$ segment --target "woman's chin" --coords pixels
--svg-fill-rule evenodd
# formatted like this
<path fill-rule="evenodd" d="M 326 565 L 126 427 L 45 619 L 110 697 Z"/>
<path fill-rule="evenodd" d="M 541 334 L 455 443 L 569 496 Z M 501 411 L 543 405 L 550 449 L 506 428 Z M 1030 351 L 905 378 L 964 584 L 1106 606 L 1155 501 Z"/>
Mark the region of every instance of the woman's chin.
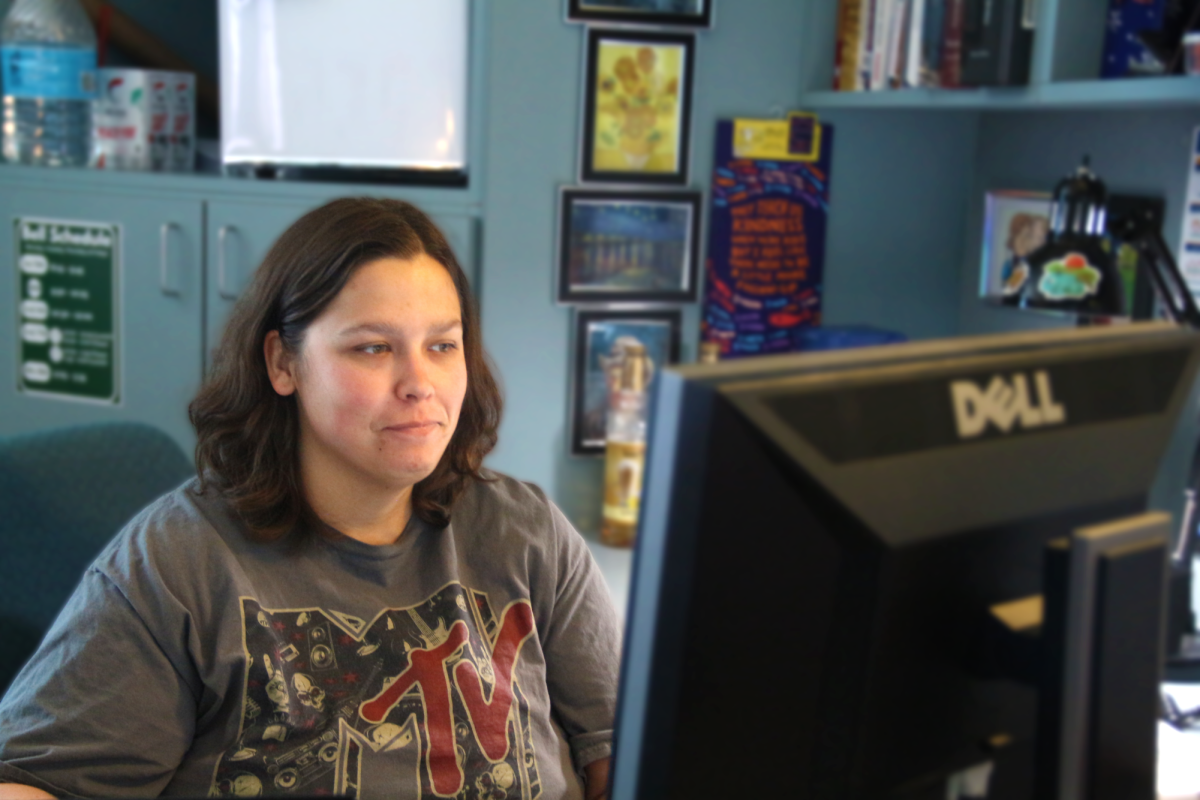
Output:
<path fill-rule="evenodd" d="M 382 484 L 400 490 L 410 487 L 423 480 L 433 473 L 437 466 L 441 454 L 436 458 L 413 458 L 379 464 L 374 471 Z"/>

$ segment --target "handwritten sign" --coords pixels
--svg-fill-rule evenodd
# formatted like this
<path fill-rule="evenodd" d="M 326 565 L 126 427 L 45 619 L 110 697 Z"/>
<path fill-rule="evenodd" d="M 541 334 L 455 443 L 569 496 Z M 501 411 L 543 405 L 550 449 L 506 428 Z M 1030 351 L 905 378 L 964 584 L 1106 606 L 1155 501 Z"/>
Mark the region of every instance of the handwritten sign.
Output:
<path fill-rule="evenodd" d="M 717 128 L 715 170 L 713 180 L 702 340 L 718 343 L 723 358 L 790 351 L 801 348 L 800 331 L 820 324 L 823 263 L 829 194 L 829 166 L 834 134 L 830 125 L 821 124 L 819 157 L 813 162 L 734 158 L 734 122 L 720 121 Z"/>
<path fill-rule="evenodd" d="M 794 112 L 785 119 L 753 119 L 739 118 L 734 120 L 733 154 L 737 158 L 812 162 L 819 159 L 821 127 L 815 114 Z"/>

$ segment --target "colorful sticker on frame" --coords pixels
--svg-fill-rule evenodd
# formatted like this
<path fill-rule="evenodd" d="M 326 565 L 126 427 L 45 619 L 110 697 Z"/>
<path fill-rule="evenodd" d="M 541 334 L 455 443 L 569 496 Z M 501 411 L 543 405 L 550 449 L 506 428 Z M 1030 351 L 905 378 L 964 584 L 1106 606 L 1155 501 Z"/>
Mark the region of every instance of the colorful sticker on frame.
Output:
<path fill-rule="evenodd" d="M 822 123 L 819 155 L 815 162 L 746 159 L 733 157 L 733 121 L 718 121 L 706 274 L 705 302 L 701 327 L 702 340 L 718 343 L 722 358 L 792 351 L 802 347 L 802 331 L 820 324 L 823 272 L 833 128 Z"/>

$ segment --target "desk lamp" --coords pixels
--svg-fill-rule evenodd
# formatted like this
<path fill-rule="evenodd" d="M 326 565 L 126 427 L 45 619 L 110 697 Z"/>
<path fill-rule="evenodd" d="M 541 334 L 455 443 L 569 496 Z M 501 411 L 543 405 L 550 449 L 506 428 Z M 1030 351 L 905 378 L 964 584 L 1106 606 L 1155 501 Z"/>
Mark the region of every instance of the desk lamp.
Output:
<path fill-rule="evenodd" d="M 1024 308 L 1060 311 L 1091 316 L 1118 316 L 1123 314 L 1123 296 L 1120 278 L 1112 259 L 1104 247 L 1108 194 L 1104 183 L 1091 172 L 1086 156 L 1077 171 L 1061 180 L 1054 191 L 1047 242 L 1028 257 L 1029 273 L 1019 293 L 1018 305 Z"/>
<path fill-rule="evenodd" d="M 1149 279 L 1164 312 L 1175 323 L 1200 330 L 1200 311 L 1161 233 L 1158 218 L 1144 205 L 1122 214 L 1109 214 L 1107 186 L 1091 171 L 1086 155 L 1075 173 L 1061 180 L 1054 191 L 1047 242 L 1028 257 L 1029 273 L 1019 293 L 1019 307 L 1061 311 L 1080 315 L 1082 319 L 1126 316 L 1122 284 L 1113 256 L 1104 246 L 1106 233 L 1135 249 L 1138 267 Z M 1167 633 L 1167 655 L 1174 661 L 1184 655 L 1186 637 L 1196 632 L 1196 621 L 1191 608 L 1192 565 L 1197 545 L 1197 525 L 1200 521 L 1200 448 L 1198 444 L 1185 493 L 1185 506 L 1177 545 L 1172 555 Z"/>

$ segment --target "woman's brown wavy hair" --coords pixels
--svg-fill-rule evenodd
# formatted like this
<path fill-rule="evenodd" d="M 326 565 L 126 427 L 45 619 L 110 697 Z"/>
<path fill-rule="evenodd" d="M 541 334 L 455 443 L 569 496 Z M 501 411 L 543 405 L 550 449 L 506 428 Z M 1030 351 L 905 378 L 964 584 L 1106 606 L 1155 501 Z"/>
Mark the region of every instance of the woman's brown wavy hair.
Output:
<path fill-rule="evenodd" d="M 281 538 L 313 513 L 304 499 L 299 467 L 299 421 L 296 397 L 277 395 L 268 378 L 263 347 L 268 331 L 277 330 L 288 353 L 299 354 L 307 327 L 322 314 L 359 267 L 384 257 L 410 259 L 425 253 L 444 266 L 454 281 L 461 309 L 468 384 L 457 428 L 437 467 L 413 488 L 413 513 L 439 528 L 449 523 L 452 505 L 471 479 L 480 479 L 481 460 L 495 446 L 503 401 L 480 340 L 478 312 L 465 274 L 442 233 L 424 213 L 409 203 L 390 199 L 344 197 L 305 214 L 276 240 L 230 317 L 208 375 L 188 411 L 198 437 L 195 458 L 202 493 L 211 484 L 227 498 L 257 540 L 269 541 Z"/>

